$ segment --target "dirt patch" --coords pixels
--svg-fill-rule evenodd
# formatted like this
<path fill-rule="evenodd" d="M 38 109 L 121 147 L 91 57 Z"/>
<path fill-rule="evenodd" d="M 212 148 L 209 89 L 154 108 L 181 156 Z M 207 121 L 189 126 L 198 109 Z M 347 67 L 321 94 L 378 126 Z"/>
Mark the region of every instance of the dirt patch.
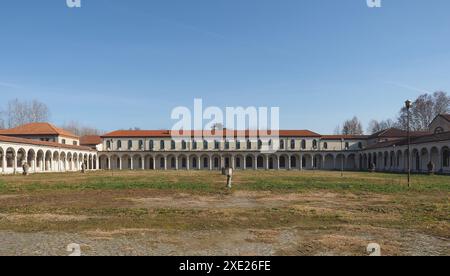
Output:
<path fill-rule="evenodd" d="M 84 221 L 89 219 L 92 218 L 88 216 L 76 215 L 78 216 L 72 215 L 67 215 L 47 214 L 0 214 L 0 220 L 4 219 L 5 220 L 12 222 L 19 222 L 27 220 L 40 221 L 57 222 L 80 221 Z"/>

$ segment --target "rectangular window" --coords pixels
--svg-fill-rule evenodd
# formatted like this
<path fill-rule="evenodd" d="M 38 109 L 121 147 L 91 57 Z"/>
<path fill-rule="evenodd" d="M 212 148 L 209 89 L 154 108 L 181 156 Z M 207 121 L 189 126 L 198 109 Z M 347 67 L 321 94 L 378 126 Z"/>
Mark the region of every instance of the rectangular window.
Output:
<path fill-rule="evenodd" d="M 66 140 L 64 139 L 62 139 L 62 144 L 66 144 Z"/>

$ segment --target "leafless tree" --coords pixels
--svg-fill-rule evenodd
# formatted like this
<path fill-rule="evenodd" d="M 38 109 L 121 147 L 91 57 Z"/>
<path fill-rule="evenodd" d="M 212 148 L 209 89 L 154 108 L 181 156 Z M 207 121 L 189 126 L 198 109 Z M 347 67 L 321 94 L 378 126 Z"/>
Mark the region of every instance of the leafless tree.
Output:
<path fill-rule="evenodd" d="M 44 122 L 49 120 L 50 114 L 48 107 L 43 103 L 36 100 L 30 101 L 20 101 L 19 99 L 15 99 L 8 102 L 7 109 L 4 113 L 4 119 L 8 128 L 13 128 L 24 124 L 38 122 Z"/>
<path fill-rule="evenodd" d="M 361 123 L 359 119 L 355 116 L 350 120 L 345 121 L 343 125 L 341 133 L 344 135 L 362 135 L 364 131 Z"/>
<path fill-rule="evenodd" d="M 397 127 L 397 123 L 395 123 L 392 119 L 389 119 L 380 121 L 374 120 L 370 121 L 368 129 L 368 133 L 369 133 L 373 134 L 378 132 L 384 130 L 391 128 Z"/>
<path fill-rule="evenodd" d="M 61 128 L 71 132 L 78 136 L 93 135 L 99 135 L 103 134 L 103 131 L 100 130 L 92 127 L 84 126 L 78 122 L 74 121 L 70 121 L 70 122 L 65 124 L 61 126 Z"/>
<path fill-rule="evenodd" d="M 450 111 L 450 97 L 445 92 L 439 91 L 432 94 L 425 94 L 421 95 L 415 100 L 411 109 L 410 126 L 412 131 L 423 131 L 428 130 L 429 125 L 436 116 L 440 114 L 449 113 Z M 400 112 L 399 116 L 397 120 L 397 124 L 400 128 L 405 129 L 407 128 L 407 112 L 406 108 L 402 108 Z"/>

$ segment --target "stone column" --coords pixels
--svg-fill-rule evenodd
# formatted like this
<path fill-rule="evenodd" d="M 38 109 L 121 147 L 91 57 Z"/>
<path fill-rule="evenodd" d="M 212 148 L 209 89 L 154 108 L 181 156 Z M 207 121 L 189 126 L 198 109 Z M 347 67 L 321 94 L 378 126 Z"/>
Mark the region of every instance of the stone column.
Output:
<path fill-rule="evenodd" d="M 270 156 L 267 156 L 266 161 L 266 170 L 269 170 L 270 168 L 270 161 L 269 163 L 270 159 Z"/>
<path fill-rule="evenodd" d="M 291 157 L 292 156 L 288 155 L 288 170 L 291 170 L 292 165 L 291 162 Z"/>
<path fill-rule="evenodd" d="M 145 170 L 145 157 L 142 157 L 141 155 L 141 164 L 142 170 Z M 145 143 L 144 144 L 145 146 Z"/>
<path fill-rule="evenodd" d="M 130 158 L 130 170 L 133 170 L 134 168 L 134 158 L 132 155 Z"/>
<path fill-rule="evenodd" d="M 210 164 L 210 168 L 208 169 L 213 170 L 213 159 L 211 156 L 209 160 L 210 162 L 209 166 Z"/>
<path fill-rule="evenodd" d="M 303 156 L 301 155 L 298 157 L 300 158 L 299 162 L 300 166 L 300 171 L 303 171 Z"/>
<path fill-rule="evenodd" d="M 247 168 L 246 160 L 246 156 L 244 156 L 243 161 L 243 169 L 246 170 Z"/>
<path fill-rule="evenodd" d="M 117 159 L 119 159 L 119 170 L 122 170 L 122 157 L 121 156 Z"/>
<path fill-rule="evenodd" d="M 186 170 L 188 170 L 189 172 L 190 168 L 190 158 L 189 155 L 186 159 Z"/>
<path fill-rule="evenodd" d="M 17 154 L 14 154 L 13 159 L 13 163 L 14 161 L 13 166 L 13 173 L 16 174 L 17 168 Z"/>
<path fill-rule="evenodd" d="M 108 167 L 108 170 L 111 170 L 111 157 L 108 156 L 107 159 L 108 165 L 107 163 Z"/>
<path fill-rule="evenodd" d="M 5 173 L 6 169 L 6 152 L 3 152 L 2 157 L 2 166 L 1 170 L 2 168 L 2 173 Z"/>
<path fill-rule="evenodd" d="M 236 159 L 234 155 L 233 154 L 230 158 L 231 164 L 232 169 L 235 170 L 236 168 Z"/>
<path fill-rule="evenodd" d="M 167 157 L 167 156 L 165 156 L 164 159 L 164 170 L 167 170 L 168 169 L 167 160 L 168 162 Z"/>

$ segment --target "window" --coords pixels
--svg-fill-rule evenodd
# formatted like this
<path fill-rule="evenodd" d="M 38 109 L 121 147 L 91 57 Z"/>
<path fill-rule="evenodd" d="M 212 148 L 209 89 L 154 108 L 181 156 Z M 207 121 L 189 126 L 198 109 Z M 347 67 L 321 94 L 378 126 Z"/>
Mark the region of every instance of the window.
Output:
<path fill-rule="evenodd" d="M 435 134 L 439 134 L 444 132 L 444 129 L 441 127 L 437 127 L 434 132 Z"/>
<path fill-rule="evenodd" d="M 144 149 L 144 144 L 143 140 L 139 140 L 139 149 L 142 150 Z"/>
<path fill-rule="evenodd" d="M 328 149 L 328 143 L 326 142 L 324 142 L 323 147 L 324 149 Z"/>
<path fill-rule="evenodd" d="M 359 149 L 362 149 L 363 147 L 362 142 L 359 142 L 358 145 Z"/>
<path fill-rule="evenodd" d="M 220 142 L 217 140 L 216 139 L 214 143 L 214 147 L 216 150 L 220 149 Z"/>
<path fill-rule="evenodd" d="M 176 143 L 173 139 L 171 142 L 171 149 L 174 150 L 176 149 Z"/>
<path fill-rule="evenodd" d="M 237 140 L 236 143 L 236 149 L 240 150 L 241 148 L 241 144 L 239 140 Z"/>
<path fill-rule="evenodd" d="M 117 143 L 117 149 L 119 149 L 119 151 L 122 147 L 122 142 L 120 139 Z"/>
<path fill-rule="evenodd" d="M 280 140 L 280 149 L 284 149 L 285 148 L 285 144 L 284 140 Z"/>
<path fill-rule="evenodd" d="M 250 140 L 247 140 L 247 149 L 251 149 L 252 147 L 252 145 Z"/>
<path fill-rule="evenodd" d="M 203 149 L 206 150 L 208 149 L 208 142 L 209 141 L 205 140 L 203 142 Z"/>
<path fill-rule="evenodd" d="M 77 141 L 73 141 L 73 145 L 77 146 L 78 145 Z"/>
<path fill-rule="evenodd" d="M 258 140 L 258 150 L 261 150 L 262 148 L 263 143 L 262 142 L 261 140 Z"/>
<path fill-rule="evenodd" d="M 133 146 L 133 144 L 132 140 L 129 140 L 128 143 L 128 149 L 131 150 Z"/>
<path fill-rule="evenodd" d="M 64 139 L 62 139 L 62 144 L 66 144 L 66 140 Z"/>
<path fill-rule="evenodd" d="M 313 140 L 313 148 L 316 149 L 317 149 L 317 140 Z"/>
<path fill-rule="evenodd" d="M 154 142 L 155 141 L 151 140 L 149 142 L 149 148 L 150 150 L 154 150 Z"/>
<path fill-rule="evenodd" d="M 228 149 L 226 150 L 230 149 L 230 143 L 227 139 L 225 142 L 225 149 Z"/>
<path fill-rule="evenodd" d="M 345 142 L 345 149 L 349 149 L 350 145 L 349 147 L 349 142 Z"/>
<path fill-rule="evenodd" d="M 194 140 L 192 140 L 192 148 L 193 150 L 197 150 L 197 142 Z M 196 167 L 195 165 L 194 167 Z"/>
<path fill-rule="evenodd" d="M 302 140 L 301 143 L 301 147 L 302 149 L 306 149 L 306 140 Z"/>
<path fill-rule="evenodd" d="M 295 140 L 293 139 L 291 139 L 291 146 L 290 144 L 291 149 L 295 149 Z"/>
<path fill-rule="evenodd" d="M 165 144 L 164 140 L 161 140 L 160 143 L 160 149 L 163 150 L 165 149 Z"/>
<path fill-rule="evenodd" d="M 182 149 L 185 150 L 187 149 L 187 144 L 185 140 L 183 140 L 182 143 Z"/>
<path fill-rule="evenodd" d="M 109 141 L 107 141 L 106 144 L 107 149 L 110 150 L 111 148 L 111 142 Z"/>

